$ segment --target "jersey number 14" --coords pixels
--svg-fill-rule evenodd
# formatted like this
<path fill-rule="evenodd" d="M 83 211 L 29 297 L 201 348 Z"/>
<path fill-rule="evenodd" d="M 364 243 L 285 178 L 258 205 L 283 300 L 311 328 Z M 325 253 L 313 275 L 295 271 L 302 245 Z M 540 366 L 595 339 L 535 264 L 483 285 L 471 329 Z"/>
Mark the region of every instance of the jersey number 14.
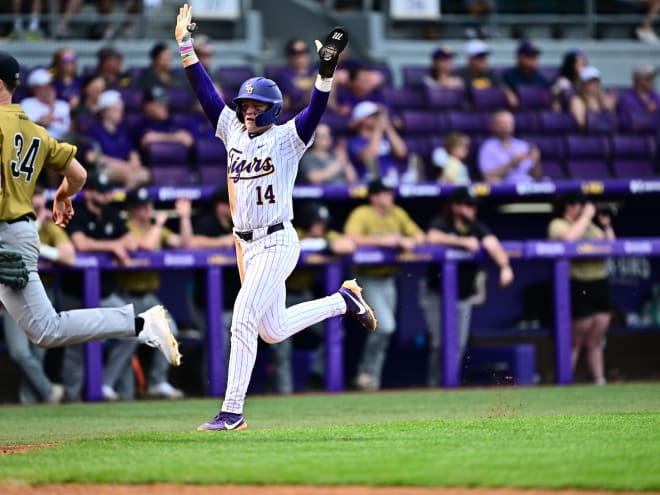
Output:
<path fill-rule="evenodd" d="M 271 184 L 267 186 L 262 190 L 262 186 L 256 186 L 256 193 L 257 197 L 256 204 L 260 206 L 264 204 L 264 202 L 268 202 L 270 204 L 276 203 L 276 198 L 273 189 L 273 185 Z"/>
<path fill-rule="evenodd" d="M 19 179 L 21 174 L 25 174 L 25 182 L 30 182 L 33 176 L 35 169 L 35 161 L 38 154 L 41 142 L 40 138 L 34 137 L 29 145 L 27 151 L 23 154 L 24 143 L 25 141 L 23 136 L 20 132 L 14 135 L 14 144 L 16 151 L 16 159 L 10 162 L 13 179 Z"/>

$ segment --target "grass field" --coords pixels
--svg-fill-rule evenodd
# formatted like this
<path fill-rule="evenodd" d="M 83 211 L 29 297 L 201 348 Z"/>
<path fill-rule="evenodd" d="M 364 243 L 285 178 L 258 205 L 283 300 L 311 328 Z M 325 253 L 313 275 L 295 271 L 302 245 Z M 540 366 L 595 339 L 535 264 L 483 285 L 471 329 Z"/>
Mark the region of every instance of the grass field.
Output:
<path fill-rule="evenodd" d="M 627 385 L 473 389 L 450 391 L 411 391 L 368 394 L 313 395 L 249 398 L 245 409 L 248 431 L 225 433 L 196 433 L 194 428 L 217 412 L 218 400 L 201 400 L 25 407 L 0 407 L 0 446 L 56 444 L 50 447 L 0 457 L 0 483 L 150 483 L 155 482 L 196 483 L 451 486 L 563 488 L 652 491 L 660 489 L 660 384 L 631 384 Z"/>

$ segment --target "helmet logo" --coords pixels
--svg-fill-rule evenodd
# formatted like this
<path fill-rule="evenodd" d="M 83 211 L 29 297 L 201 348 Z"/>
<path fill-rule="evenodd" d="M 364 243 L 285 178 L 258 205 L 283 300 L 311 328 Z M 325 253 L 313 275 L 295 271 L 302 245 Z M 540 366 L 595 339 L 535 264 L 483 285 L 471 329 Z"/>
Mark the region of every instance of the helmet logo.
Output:
<path fill-rule="evenodd" d="M 246 93 L 251 95 L 254 91 L 254 87 L 252 83 L 250 82 L 248 82 L 245 87 L 245 89 Z"/>

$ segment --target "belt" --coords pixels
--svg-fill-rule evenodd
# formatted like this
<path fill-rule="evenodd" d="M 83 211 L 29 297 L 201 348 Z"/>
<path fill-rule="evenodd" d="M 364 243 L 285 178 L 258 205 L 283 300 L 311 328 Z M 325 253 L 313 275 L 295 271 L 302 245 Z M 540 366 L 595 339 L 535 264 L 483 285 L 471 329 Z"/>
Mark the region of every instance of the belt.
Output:
<path fill-rule="evenodd" d="M 263 229 L 256 229 L 252 231 L 236 231 L 234 232 L 236 236 L 245 241 L 251 241 L 255 236 L 255 232 Z M 282 222 L 266 227 L 265 235 L 268 235 L 284 229 L 284 224 L 285 223 Z"/>
<path fill-rule="evenodd" d="M 35 220 L 36 219 L 35 215 L 31 213 L 27 213 L 15 219 L 5 221 L 5 223 L 9 224 L 13 224 L 18 222 L 25 221 Z"/>

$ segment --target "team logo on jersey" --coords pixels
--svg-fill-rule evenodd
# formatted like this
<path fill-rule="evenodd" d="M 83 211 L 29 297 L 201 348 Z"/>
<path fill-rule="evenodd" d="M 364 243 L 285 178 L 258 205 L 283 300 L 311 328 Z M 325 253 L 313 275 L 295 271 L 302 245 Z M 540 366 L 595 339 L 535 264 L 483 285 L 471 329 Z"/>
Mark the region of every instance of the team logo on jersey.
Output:
<path fill-rule="evenodd" d="M 240 180 L 248 180 L 263 177 L 271 174 L 275 172 L 275 166 L 271 157 L 269 156 L 263 159 L 259 157 L 255 157 L 248 162 L 243 156 L 242 151 L 232 148 L 229 152 L 228 180 L 229 179 L 236 183 Z"/>
<path fill-rule="evenodd" d="M 250 82 L 248 82 L 245 86 L 245 90 L 247 94 L 253 94 L 254 88 L 253 84 Z"/>

